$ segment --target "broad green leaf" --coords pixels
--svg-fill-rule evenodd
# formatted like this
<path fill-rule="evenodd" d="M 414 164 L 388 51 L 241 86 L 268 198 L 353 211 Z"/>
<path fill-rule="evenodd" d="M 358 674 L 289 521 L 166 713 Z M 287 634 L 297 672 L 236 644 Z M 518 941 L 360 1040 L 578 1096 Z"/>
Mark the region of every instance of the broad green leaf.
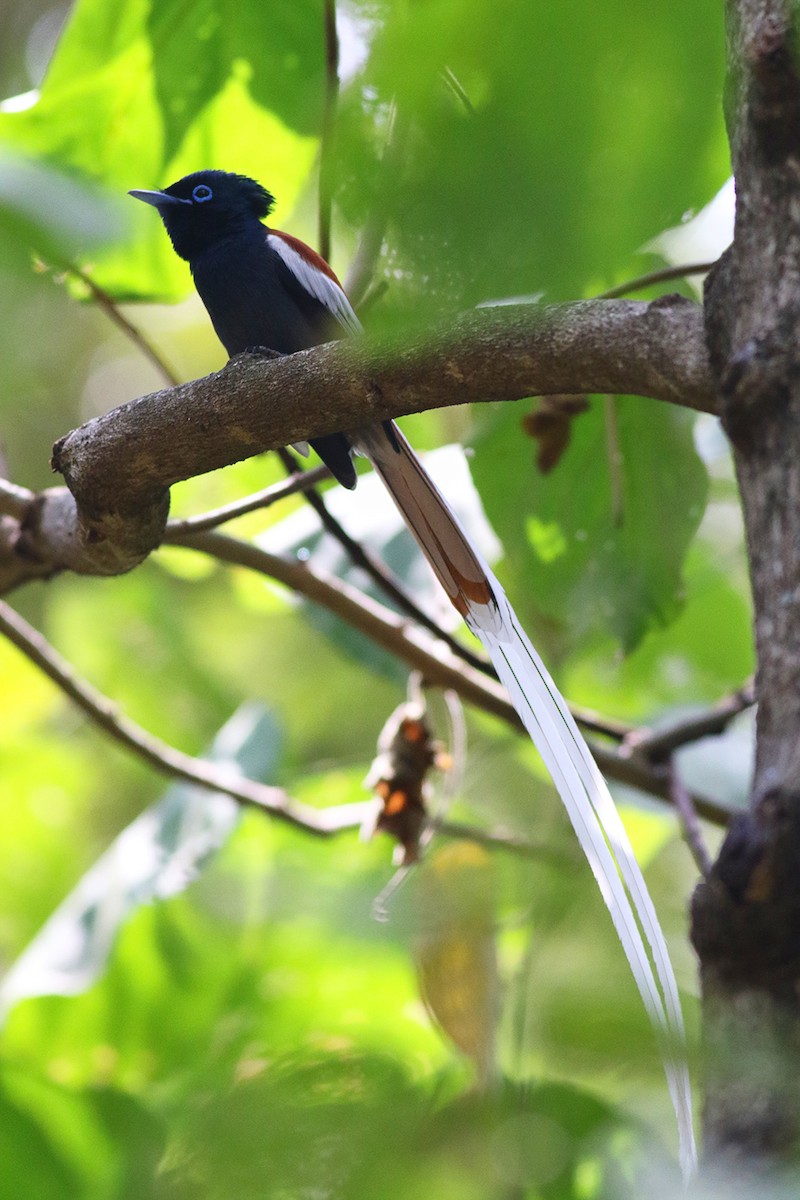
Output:
<path fill-rule="evenodd" d="M 0 1154 L 4 1168 L 0 1188 L 3 1196 L 45 1200 L 155 1200 L 156 1170 L 164 1148 L 162 1125 L 133 1097 L 105 1087 L 74 1091 L 12 1066 L 0 1068 Z"/>
<path fill-rule="evenodd" d="M 18 1001 L 41 995 L 70 995 L 86 990 L 103 970 L 121 924 L 140 906 L 184 890 L 227 838 L 239 820 L 240 806 L 228 796 L 183 784 L 169 788 L 163 799 L 128 826 L 62 904 L 8 972 L 0 985 L 0 1012 L 4 1017 Z M 243 773 L 257 776 L 274 765 L 276 731 L 270 718 L 258 708 L 238 712 L 218 736 L 209 756 L 212 761 L 238 767 Z"/>
<path fill-rule="evenodd" d="M 286 207 L 291 207 L 310 169 L 316 149 L 315 135 L 320 103 L 322 26 L 319 0 L 282 8 L 284 19 L 276 19 L 271 7 L 207 0 L 200 9 L 171 0 L 152 6 L 144 0 L 125 0 L 110 6 L 106 0 L 80 0 L 70 17 L 36 102 L 20 111 L 0 112 L 0 144 L 4 143 L 82 179 L 100 182 L 121 197 L 131 187 L 164 186 L 190 170 L 216 166 L 264 177 Z M 190 290 L 188 272 L 174 255 L 158 221 L 136 212 L 130 201 L 134 237 L 113 253 L 93 253 L 95 279 L 119 298 L 153 297 L 176 298 Z"/>
<path fill-rule="evenodd" d="M 680 610 L 683 559 L 705 509 L 707 474 L 693 446 L 691 414 L 633 397 L 614 398 L 611 415 L 596 397 L 590 410 L 573 421 L 571 445 L 553 472 L 543 476 L 535 469 L 533 444 L 522 434 L 520 408 L 509 406 L 491 421 L 478 439 L 473 469 L 491 522 L 504 542 L 507 563 L 516 585 L 514 598 L 557 624 L 569 645 L 599 633 L 611 633 L 629 651 L 650 627 L 667 624 Z"/>
<path fill-rule="evenodd" d="M 675 721 L 688 702 L 703 705 L 739 687 L 754 671 L 751 604 L 742 570 L 741 545 L 733 552 L 724 548 L 718 535 L 709 537 L 705 527 L 694 541 L 684 564 L 686 603 L 670 626 L 653 628 L 633 653 L 620 661 L 615 643 L 608 637 L 598 644 L 579 647 L 569 665 L 565 681 L 566 691 L 599 710 L 625 715 L 632 721 L 649 725 Z M 731 793 L 719 793 L 719 798 L 738 803 L 745 773 Z M 735 525 L 741 526 L 738 505 L 717 505 L 717 509 L 731 507 Z"/>
<path fill-rule="evenodd" d="M 12 1101 L 4 1081 L 0 1091 L 0 1154 L 3 1164 L 3 1184 L 8 1196 L 25 1196 L 33 1200 L 78 1200 L 82 1189 L 82 1181 L 64 1156 L 47 1135 L 36 1116 Z"/>
<path fill-rule="evenodd" d="M 168 159 L 178 150 L 187 128 L 235 74 L 245 71 L 255 103 L 274 114 L 288 128 L 312 137 L 318 132 L 322 113 L 324 56 L 323 0 L 292 0 L 292 4 L 244 3 L 239 0 L 199 0 L 188 6 L 181 0 L 161 0 L 151 6 L 147 27 L 154 54 L 154 75 L 158 101 L 165 123 L 165 155 Z M 266 142 L 261 150 L 268 164 L 272 150 Z"/>
<path fill-rule="evenodd" d="M 14 245 L 30 256 L 30 251 L 63 265 L 78 255 L 93 252 L 120 236 L 125 226 L 120 201 L 86 182 L 79 182 L 36 160 L 0 147 L 0 243 L 4 254 Z"/>
<path fill-rule="evenodd" d="M 569 4 L 505 4 L 500 13 L 494 0 L 433 0 L 425 5 L 395 0 L 377 9 L 376 30 L 368 60 L 345 94 L 340 142 L 341 201 L 355 228 L 373 205 L 384 208 L 390 222 L 385 268 L 390 291 L 384 306 L 389 324 L 403 310 L 407 319 L 424 320 L 433 312 L 493 298 L 543 292 L 548 299 L 579 295 L 588 282 L 611 276 L 667 224 L 675 224 L 687 208 L 705 202 L 727 175 L 727 150 L 720 108 L 724 52 L 718 5 L 711 0 L 683 0 L 664 8 L 614 0 L 599 7 L 590 0 Z M 379 161 L 386 135 L 387 112 L 396 101 L 402 147 L 396 173 L 382 194 Z"/>

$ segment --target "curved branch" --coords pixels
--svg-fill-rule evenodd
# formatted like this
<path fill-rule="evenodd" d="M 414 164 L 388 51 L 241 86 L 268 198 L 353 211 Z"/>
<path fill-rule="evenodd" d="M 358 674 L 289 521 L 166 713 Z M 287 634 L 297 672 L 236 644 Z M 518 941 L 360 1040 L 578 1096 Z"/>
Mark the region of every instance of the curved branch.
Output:
<path fill-rule="evenodd" d="M 600 392 L 641 394 L 707 411 L 713 409 L 714 399 L 704 347 L 701 307 L 674 295 L 652 303 L 631 301 L 589 301 L 543 309 L 528 305 L 479 309 L 465 315 L 430 338 L 416 337 L 398 347 L 359 339 L 333 343 L 286 357 L 239 356 L 220 372 L 166 391 L 151 394 L 86 423 L 56 444 L 53 461 L 80 500 L 96 510 L 133 508 L 175 482 L 287 444 L 412 413 L 471 402 L 504 401 L 553 392 Z"/>
<path fill-rule="evenodd" d="M 194 516 L 172 519 L 168 525 L 168 529 L 180 533 L 200 532 L 212 529 L 236 519 L 244 515 L 267 508 L 295 494 L 301 494 L 315 487 L 316 484 L 330 478 L 330 471 L 326 466 L 321 465 L 306 471 L 292 474 L 285 482 L 275 484 L 216 509 Z"/>
<path fill-rule="evenodd" d="M 420 671 L 428 684 L 453 691 L 470 704 L 498 718 L 520 732 L 523 728 L 520 719 L 501 684 L 459 660 L 442 644 L 345 582 L 302 563 L 286 559 L 218 532 L 211 531 L 188 535 L 169 532 L 165 542 L 206 553 L 226 563 L 251 569 L 283 584 L 333 613 L 414 669 Z M 669 772 L 638 757 L 590 742 L 590 748 L 600 769 L 608 778 L 638 789 L 672 803 Z M 704 796 L 692 795 L 691 799 L 698 814 L 715 824 L 726 825 L 733 815 L 726 807 Z M 575 720 L 582 721 L 581 710 L 572 709 Z"/>
<path fill-rule="evenodd" d="M 287 822 L 312 835 L 328 837 L 361 827 L 374 806 L 372 799 L 317 809 L 294 801 L 281 789 L 254 781 L 218 764 L 186 755 L 147 732 L 120 712 L 115 704 L 81 678 L 36 629 L 32 627 L 12 608 L 0 601 L 0 632 L 67 695 L 94 724 L 161 773 L 211 791 L 226 794 L 242 805 L 255 807 L 268 815 Z M 567 863 L 570 858 L 542 844 L 530 843 L 499 830 L 484 830 L 467 824 L 436 820 L 432 823 L 443 836 L 469 839 L 493 849 L 503 849 L 522 855 Z"/>
<path fill-rule="evenodd" d="M 139 564 L 162 539 L 172 484 L 276 447 L 410 413 L 467 402 L 514 400 L 534 394 L 595 391 L 636 393 L 711 412 L 714 402 L 705 350 L 701 308 L 678 296 L 652 302 L 588 301 L 542 309 L 532 305 L 476 309 L 429 337 L 416 336 L 395 347 L 360 339 L 323 346 L 284 358 L 243 355 L 213 375 L 130 402 L 78 428 L 55 444 L 53 466 L 64 474 L 76 504 L 58 488 L 43 494 L 31 508 L 18 548 L 22 554 L 53 571 L 65 568 L 88 574 L 119 574 Z"/>
<path fill-rule="evenodd" d="M 323 835 L 329 833 L 324 813 L 291 800 L 283 790 L 253 781 L 229 768 L 187 755 L 150 734 L 120 712 L 115 704 L 79 677 L 70 666 L 40 634 L 9 606 L 0 601 L 0 632 L 55 683 L 93 722 L 160 772 L 203 788 L 228 795 L 243 805 L 250 805 L 312 833 Z"/>

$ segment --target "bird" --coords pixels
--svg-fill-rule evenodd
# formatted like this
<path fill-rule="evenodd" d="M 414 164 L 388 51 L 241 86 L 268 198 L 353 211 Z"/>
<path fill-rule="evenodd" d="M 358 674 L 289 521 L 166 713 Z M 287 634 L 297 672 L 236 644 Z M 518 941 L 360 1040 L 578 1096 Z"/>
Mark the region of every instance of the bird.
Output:
<path fill-rule="evenodd" d="M 659 1043 L 679 1132 L 680 1154 L 684 1175 L 690 1175 L 696 1162 L 684 1028 L 677 986 L 661 926 L 634 853 L 608 788 L 561 694 L 521 626 L 505 592 L 396 424 L 391 421 L 311 440 L 312 446 L 345 489 L 357 486 L 352 451 L 365 455 L 384 483 L 454 607 L 483 644 L 522 721 L 550 772 L 610 914 Z M 302 240 L 264 224 L 276 200 L 257 180 L 220 169 L 190 173 L 162 190 L 131 190 L 129 195 L 156 208 L 177 255 L 188 262 L 195 286 L 229 357 L 261 347 L 284 356 L 361 331 L 361 324 L 344 290 L 328 263 Z"/>

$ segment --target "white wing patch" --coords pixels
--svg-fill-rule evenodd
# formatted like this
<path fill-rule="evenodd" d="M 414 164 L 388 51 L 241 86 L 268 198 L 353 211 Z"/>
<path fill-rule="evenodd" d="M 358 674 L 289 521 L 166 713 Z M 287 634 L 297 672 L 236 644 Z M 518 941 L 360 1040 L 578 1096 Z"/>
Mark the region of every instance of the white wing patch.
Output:
<path fill-rule="evenodd" d="M 279 235 L 271 232 L 267 234 L 267 242 L 276 252 L 301 285 L 317 300 L 329 310 L 350 333 L 357 333 L 362 330 L 362 326 L 347 296 L 337 282 L 307 260 Z"/>

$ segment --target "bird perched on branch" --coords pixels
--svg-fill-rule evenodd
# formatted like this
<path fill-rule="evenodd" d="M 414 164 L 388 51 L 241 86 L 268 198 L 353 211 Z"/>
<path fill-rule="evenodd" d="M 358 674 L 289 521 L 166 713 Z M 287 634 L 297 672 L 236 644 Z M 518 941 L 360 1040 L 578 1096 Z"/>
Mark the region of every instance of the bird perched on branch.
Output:
<path fill-rule="evenodd" d="M 351 456 L 353 448 L 368 458 L 385 484 L 442 586 L 470 629 L 483 643 L 516 709 L 551 774 L 608 907 L 644 1003 L 661 1042 L 666 1073 L 678 1121 L 685 1171 L 694 1161 L 690 1090 L 683 1052 L 684 1034 L 677 988 L 660 924 L 622 823 L 604 781 L 564 701 L 518 621 L 507 596 L 393 421 L 346 434 L 338 433 L 315 439 L 310 443 L 345 488 L 355 488 L 356 478 Z M 287 355 L 361 330 L 359 320 L 330 266 L 312 249 L 293 236 L 264 225 L 274 203 L 272 195 L 252 178 L 206 169 L 184 177 L 162 191 L 133 191 L 129 194 L 157 208 L 177 254 L 189 262 L 195 285 L 229 356 L 260 347 Z"/>

